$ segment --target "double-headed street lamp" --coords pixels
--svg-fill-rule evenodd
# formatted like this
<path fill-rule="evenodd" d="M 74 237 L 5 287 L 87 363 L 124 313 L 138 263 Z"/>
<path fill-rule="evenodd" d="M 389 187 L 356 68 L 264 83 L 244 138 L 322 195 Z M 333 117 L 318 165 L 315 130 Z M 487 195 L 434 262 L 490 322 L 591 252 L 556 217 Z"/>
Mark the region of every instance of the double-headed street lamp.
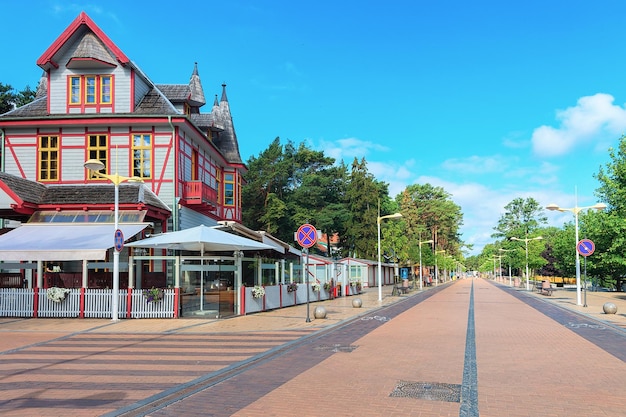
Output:
<path fill-rule="evenodd" d="M 113 275 L 111 315 L 113 321 L 118 321 L 119 275 L 119 253 L 118 249 L 115 245 L 116 235 L 119 228 L 119 185 L 123 182 L 144 182 L 140 177 L 126 177 L 118 175 L 118 173 L 112 174 L 104 174 L 99 172 L 106 167 L 100 160 L 91 159 L 84 162 L 84 167 L 92 172 L 98 177 L 107 179 L 114 184 L 114 228 Z"/>
<path fill-rule="evenodd" d="M 424 289 L 423 288 L 422 266 L 422 252 L 421 247 L 423 243 L 431 243 L 435 242 L 431 239 L 432 240 L 421 241 L 417 242 L 419 243 L 419 265 L 420 271 L 419 269 L 420 286 L 420 290 Z"/>
<path fill-rule="evenodd" d="M 529 281 L 529 276 L 528 255 L 528 242 L 534 240 L 540 240 L 544 238 L 541 236 L 536 236 L 538 237 L 529 238 L 525 238 L 523 239 L 515 237 L 511 237 L 510 240 L 518 241 L 522 241 L 525 242 L 526 264 L 526 290 L 528 291 L 530 290 Z"/>
<path fill-rule="evenodd" d="M 395 213 L 390 215 L 380 216 L 377 217 L 378 247 L 378 300 L 382 302 L 382 276 L 381 255 L 381 221 L 384 219 L 394 219 L 402 217 L 402 213 Z"/>
<path fill-rule="evenodd" d="M 579 240 L 579 227 L 578 216 L 581 211 L 587 209 L 594 209 L 599 211 L 604 210 L 607 206 L 603 203 L 597 203 L 592 206 L 580 207 L 576 206 L 572 208 L 562 208 L 553 203 L 546 206 L 546 209 L 553 211 L 558 211 L 563 212 L 568 211 L 573 213 L 575 217 L 575 238 L 576 256 L 575 260 L 576 272 L 576 283 L 577 301 L 577 305 L 582 305 L 581 296 L 580 271 L 580 264 L 578 248 L 577 248 Z"/>
<path fill-rule="evenodd" d="M 507 257 L 508 261 L 509 273 L 509 283 L 510 287 L 512 285 L 511 278 L 511 270 L 510 257 Z M 513 250 L 509 250 L 501 248 L 500 247 L 499 251 L 504 252 L 510 252 Z"/>

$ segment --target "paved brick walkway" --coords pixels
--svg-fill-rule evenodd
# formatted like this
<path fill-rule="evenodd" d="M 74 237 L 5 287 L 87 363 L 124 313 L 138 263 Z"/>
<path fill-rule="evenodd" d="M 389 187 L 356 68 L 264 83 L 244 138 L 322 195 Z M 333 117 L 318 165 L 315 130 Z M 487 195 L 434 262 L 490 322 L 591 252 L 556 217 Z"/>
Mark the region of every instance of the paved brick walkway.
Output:
<path fill-rule="evenodd" d="M 104 320 L 0 319 L 0 413 L 4 416 L 100 416 L 131 415 L 168 416 L 318 416 L 460 416 L 626 416 L 626 401 L 620 390 L 626 381 L 626 295 L 617 293 L 587 293 L 587 307 L 575 306 L 575 290 L 558 290 L 551 298 L 481 279 L 463 280 L 399 297 L 391 297 L 387 288 L 382 302 L 378 302 L 376 288 L 362 294 L 363 308 L 352 308 L 350 297 L 324 302 L 329 318 L 306 322 L 306 305 L 225 320 L 125 320 L 114 324 Z M 602 303 L 610 301 L 618 305 L 617 315 L 602 314 Z M 474 326 L 473 348 L 467 341 L 471 321 Z M 476 404 L 466 404 L 472 389 L 476 394 Z"/>

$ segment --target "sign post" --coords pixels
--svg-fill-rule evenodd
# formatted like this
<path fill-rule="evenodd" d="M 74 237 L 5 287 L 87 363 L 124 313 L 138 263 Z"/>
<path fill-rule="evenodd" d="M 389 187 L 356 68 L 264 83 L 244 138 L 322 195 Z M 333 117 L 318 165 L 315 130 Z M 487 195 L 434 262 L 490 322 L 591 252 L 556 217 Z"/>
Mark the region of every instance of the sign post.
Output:
<path fill-rule="evenodd" d="M 587 256 L 593 254 L 595 250 L 595 246 L 594 242 L 588 239 L 581 239 L 577 244 L 577 250 L 580 255 L 584 257 L 584 303 L 583 307 L 587 307 L 587 301 L 586 303 L 587 295 L 586 270 L 586 262 Z"/>
<path fill-rule="evenodd" d="M 306 322 L 311 322 L 310 314 L 309 277 L 309 266 L 308 249 L 316 244 L 317 240 L 317 231 L 315 227 L 309 224 L 302 224 L 298 229 L 296 233 L 296 239 L 298 243 L 302 246 L 306 256 L 305 259 L 306 289 L 307 293 L 307 313 Z"/>

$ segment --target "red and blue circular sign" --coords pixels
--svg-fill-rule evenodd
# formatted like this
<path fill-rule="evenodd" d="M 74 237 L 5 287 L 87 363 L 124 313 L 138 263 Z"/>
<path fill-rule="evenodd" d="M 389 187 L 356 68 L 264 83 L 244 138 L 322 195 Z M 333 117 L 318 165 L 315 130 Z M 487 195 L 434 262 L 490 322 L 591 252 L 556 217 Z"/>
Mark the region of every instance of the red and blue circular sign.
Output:
<path fill-rule="evenodd" d="M 587 239 L 581 239 L 577 244 L 577 250 L 579 254 L 586 257 L 594 253 L 595 248 L 595 244 L 591 240 Z"/>
<path fill-rule="evenodd" d="M 117 229 L 114 234 L 114 245 L 115 249 L 117 252 L 121 252 L 123 248 L 124 244 L 124 239 L 123 232 L 119 229 Z"/>
<path fill-rule="evenodd" d="M 315 245 L 317 241 L 317 231 L 315 227 L 309 224 L 302 224 L 296 233 L 296 240 L 301 246 L 305 248 L 309 248 Z"/>

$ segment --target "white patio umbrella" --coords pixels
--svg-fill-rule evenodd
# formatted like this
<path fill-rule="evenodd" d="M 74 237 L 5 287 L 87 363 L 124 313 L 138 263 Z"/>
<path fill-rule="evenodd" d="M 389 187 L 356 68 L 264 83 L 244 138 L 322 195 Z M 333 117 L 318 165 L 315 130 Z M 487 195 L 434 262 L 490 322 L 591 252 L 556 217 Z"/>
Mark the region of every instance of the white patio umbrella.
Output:
<path fill-rule="evenodd" d="M 184 250 L 189 251 L 199 251 L 201 256 L 201 267 L 203 263 L 204 252 L 211 252 L 257 250 L 274 249 L 272 246 L 243 237 L 226 232 L 210 227 L 201 225 L 199 226 L 179 231 L 164 233 L 134 242 L 126 244 L 125 246 L 159 249 Z M 200 281 L 200 289 L 201 293 L 200 302 L 200 310 L 203 310 L 204 287 L 203 289 L 204 273 L 203 271 Z"/>
<path fill-rule="evenodd" d="M 201 225 L 200 226 L 178 231 L 164 233 L 134 242 L 125 244 L 124 246 L 160 249 L 185 250 L 189 251 L 210 252 L 233 251 L 256 250 L 274 249 L 272 246 L 243 237 L 219 230 L 219 229 Z"/>

